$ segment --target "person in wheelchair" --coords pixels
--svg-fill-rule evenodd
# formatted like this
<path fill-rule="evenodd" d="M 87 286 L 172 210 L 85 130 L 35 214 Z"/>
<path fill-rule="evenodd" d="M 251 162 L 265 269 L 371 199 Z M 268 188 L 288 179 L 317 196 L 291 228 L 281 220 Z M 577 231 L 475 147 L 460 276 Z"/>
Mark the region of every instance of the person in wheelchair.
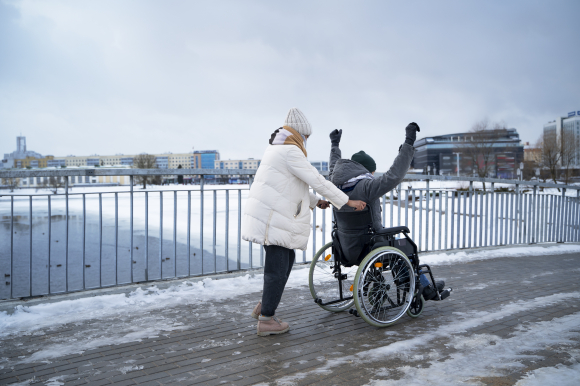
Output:
<path fill-rule="evenodd" d="M 406 137 L 390 170 L 379 178 L 375 178 L 376 162 L 362 150 L 349 159 L 341 159 L 340 142 L 342 131 L 337 130 L 331 131 L 330 180 L 351 199 L 361 200 L 367 204 L 363 210 L 355 212 L 346 208 L 333 208 L 334 224 L 331 243 L 324 246 L 314 255 L 309 276 L 309 286 L 315 302 L 325 310 L 333 312 L 343 311 L 355 305 L 349 312 L 363 318 L 367 323 L 379 327 L 391 325 L 406 313 L 413 318 L 421 314 L 425 300 L 444 300 L 452 289 L 443 291 L 444 281 L 435 282 L 429 265 L 419 263 L 418 248 L 409 236 L 410 230 L 405 226 L 382 228 L 380 197 L 394 189 L 404 178 L 414 155 L 413 145 L 420 127 L 415 123 L 410 123 L 406 128 Z M 404 237 L 394 238 L 402 233 Z"/>
<path fill-rule="evenodd" d="M 343 263 L 347 266 L 352 265 L 358 265 L 362 259 L 370 250 L 369 244 L 373 234 L 383 230 L 381 215 L 380 197 L 394 189 L 404 178 L 409 168 L 414 155 L 414 142 L 416 138 L 416 133 L 421 130 L 416 123 L 412 122 L 405 129 L 406 133 L 405 142 L 399 147 L 399 152 L 390 169 L 379 178 L 375 178 L 376 164 L 372 157 L 361 151 L 352 155 L 351 159 L 343 159 L 339 145 L 343 131 L 335 130 L 330 133 L 331 145 L 329 168 L 329 176 L 331 181 L 351 199 L 361 200 L 367 203 L 365 210 L 356 213 L 343 207 L 338 210 L 334 208 L 337 233 L 342 252 Z"/>

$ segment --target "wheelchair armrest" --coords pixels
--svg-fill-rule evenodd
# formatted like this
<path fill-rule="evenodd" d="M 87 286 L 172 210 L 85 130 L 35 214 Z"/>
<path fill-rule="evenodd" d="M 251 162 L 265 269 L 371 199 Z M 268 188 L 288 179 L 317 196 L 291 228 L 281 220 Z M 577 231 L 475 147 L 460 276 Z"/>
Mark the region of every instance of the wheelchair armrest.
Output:
<path fill-rule="evenodd" d="M 402 232 L 406 233 L 410 233 L 410 230 L 405 226 L 397 226 L 399 227 L 384 228 L 375 232 L 376 235 L 393 235 L 398 234 Z"/>

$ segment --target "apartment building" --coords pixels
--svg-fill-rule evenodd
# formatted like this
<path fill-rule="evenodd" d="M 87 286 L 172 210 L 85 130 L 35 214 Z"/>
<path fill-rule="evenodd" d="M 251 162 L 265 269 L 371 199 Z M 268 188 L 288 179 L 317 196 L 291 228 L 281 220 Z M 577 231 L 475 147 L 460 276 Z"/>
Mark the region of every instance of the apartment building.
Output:
<path fill-rule="evenodd" d="M 251 158 L 243 160 L 244 159 L 236 160 L 218 160 L 214 161 L 214 168 L 217 169 L 258 169 L 261 161 Z"/>

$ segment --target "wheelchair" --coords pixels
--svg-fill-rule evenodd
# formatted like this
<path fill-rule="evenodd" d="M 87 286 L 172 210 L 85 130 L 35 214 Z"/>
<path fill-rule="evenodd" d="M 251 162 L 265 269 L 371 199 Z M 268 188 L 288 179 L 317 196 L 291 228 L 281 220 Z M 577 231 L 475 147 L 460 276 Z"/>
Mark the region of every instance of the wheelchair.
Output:
<path fill-rule="evenodd" d="M 309 278 L 309 288 L 315 303 L 325 310 L 332 312 L 339 312 L 349 310 L 349 313 L 360 317 L 372 326 L 385 327 L 393 324 L 406 314 L 414 319 L 420 316 L 427 300 L 441 301 L 449 296 L 452 289 L 444 289 L 444 281 L 435 281 L 431 268 L 426 264 L 420 264 L 416 245 L 409 236 L 409 228 L 402 226 L 382 229 L 376 232 L 372 229 L 370 210 L 359 212 L 334 212 L 335 216 L 333 223 L 332 240 L 317 251 L 310 265 Z M 339 227 L 343 229 L 354 223 L 360 231 L 361 224 L 367 227 L 366 235 L 362 237 L 364 246 L 362 251 L 356 261 L 347 260 L 340 244 Z"/>

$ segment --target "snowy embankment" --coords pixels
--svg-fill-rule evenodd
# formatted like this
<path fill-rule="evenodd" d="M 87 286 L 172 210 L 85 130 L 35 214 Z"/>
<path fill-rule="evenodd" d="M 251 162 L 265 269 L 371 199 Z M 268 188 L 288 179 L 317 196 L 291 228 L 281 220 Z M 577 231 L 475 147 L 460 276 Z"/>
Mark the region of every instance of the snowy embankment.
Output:
<path fill-rule="evenodd" d="M 472 261 L 499 258 L 525 256 L 532 256 L 553 255 L 571 253 L 580 253 L 580 245 L 576 244 L 564 244 L 545 247 L 546 246 L 532 246 L 508 247 L 493 249 L 489 249 L 479 250 L 471 252 L 467 251 L 463 251 L 452 253 L 442 253 L 420 254 L 420 260 L 422 264 L 439 265 L 446 265 L 458 263 L 462 263 Z"/>

